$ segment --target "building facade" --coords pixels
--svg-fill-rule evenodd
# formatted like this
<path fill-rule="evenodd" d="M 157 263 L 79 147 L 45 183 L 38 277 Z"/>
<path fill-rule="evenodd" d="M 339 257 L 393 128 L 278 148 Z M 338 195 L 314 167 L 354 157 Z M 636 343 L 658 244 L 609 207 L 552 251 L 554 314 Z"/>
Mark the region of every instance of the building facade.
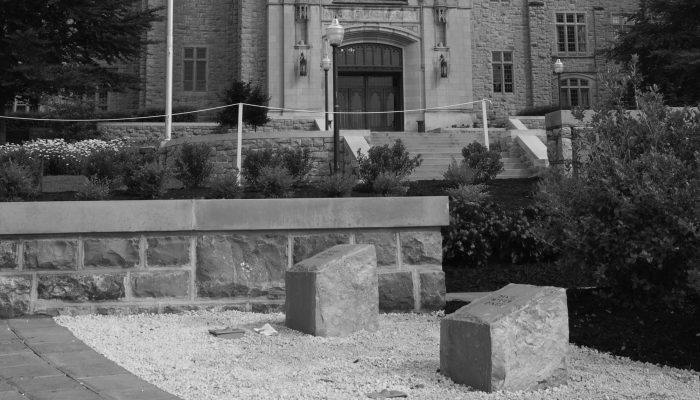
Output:
<path fill-rule="evenodd" d="M 626 25 L 628 16 L 638 9 L 638 0 L 333 0 L 175 0 L 173 105 L 200 108 L 221 106 L 223 92 L 234 78 L 261 84 L 270 97 L 271 118 L 323 118 L 326 92 L 332 104 L 333 90 L 330 72 L 328 82 L 320 66 L 322 58 L 332 52 L 325 38 L 325 29 L 336 16 L 345 29 L 345 37 L 337 53 L 337 97 L 342 114 L 338 123 L 342 129 L 359 129 L 411 131 L 470 124 L 480 110 L 480 105 L 472 102 L 488 98 L 490 114 L 500 118 L 531 107 L 558 104 L 560 95 L 564 105 L 590 106 L 598 100 L 602 90 L 598 84 L 598 74 L 606 69 L 607 63 L 602 52 Z M 141 90 L 120 95 L 110 94 L 109 108 L 163 108 L 165 88 L 165 21 L 155 25 L 147 37 L 151 41 L 139 62 L 128 67 L 140 76 Z M 553 64 L 559 58 L 565 65 L 559 82 L 553 70 Z M 143 5 L 164 6 L 166 0 L 142 0 Z"/>

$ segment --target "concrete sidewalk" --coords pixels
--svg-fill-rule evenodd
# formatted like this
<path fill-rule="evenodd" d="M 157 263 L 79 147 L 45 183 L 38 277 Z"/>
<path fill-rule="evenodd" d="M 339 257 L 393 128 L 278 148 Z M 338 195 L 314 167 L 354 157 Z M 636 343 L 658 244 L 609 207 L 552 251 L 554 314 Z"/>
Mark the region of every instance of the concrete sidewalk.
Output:
<path fill-rule="evenodd" d="M 58 325 L 50 318 L 0 320 L 0 400 L 178 400 L 180 399 L 144 381 L 96 352 L 79 340 L 67 329 Z"/>

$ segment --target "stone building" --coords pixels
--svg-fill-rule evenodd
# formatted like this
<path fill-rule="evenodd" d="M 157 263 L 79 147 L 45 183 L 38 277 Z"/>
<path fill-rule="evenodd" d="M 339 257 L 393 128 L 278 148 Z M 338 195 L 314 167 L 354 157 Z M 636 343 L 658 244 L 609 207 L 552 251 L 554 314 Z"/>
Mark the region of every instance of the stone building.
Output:
<path fill-rule="evenodd" d="M 345 29 L 345 37 L 338 53 L 338 103 L 342 111 L 358 112 L 401 111 L 406 113 L 344 114 L 339 120 L 340 128 L 412 131 L 472 123 L 480 110 L 479 104 L 464 104 L 481 99 L 490 99 L 490 114 L 501 117 L 532 107 L 557 104 L 559 88 L 552 64 L 560 58 L 566 68 L 561 76 L 561 94 L 564 105 L 592 105 L 600 96 L 597 74 L 605 69 L 606 61 L 601 52 L 625 26 L 627 19 L 638 7 L 637 0 L 258 0 L 174 0 L 174 106 L 202 108 L 222 105 L 221 95 L 233 78 L 260 83 L 271 97 L 270 106 L 285 110 L 270 112 L 272 118 L 296 119 L 323 118 L 325 92 L 332 93 L 333 88 L 326 84 L 320 62 L 331 51 L 325 39 L 325 29 L 336 15 Z M 110 94 L 108 104 L 110 109 L 163 108 L 164 101 L 165 61 L 165 22 L 154 25 L 147 38 L 157 42 L 148 46 L 138 65 L 128 66 L 142 78 L 140 91 L 124 94 Z M 163 6 L 166 0 L 142 0 L 143 5 Z"/>

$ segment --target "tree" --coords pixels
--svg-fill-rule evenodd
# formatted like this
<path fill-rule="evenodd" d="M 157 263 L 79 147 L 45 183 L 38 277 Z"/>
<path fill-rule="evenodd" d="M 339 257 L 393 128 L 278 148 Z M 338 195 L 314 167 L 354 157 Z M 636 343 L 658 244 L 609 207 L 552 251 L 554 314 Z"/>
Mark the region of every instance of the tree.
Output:
<path fill-rule="evenodd" d="M 162 8 L 142 8 L 139 1 L 129 0 L 0 0 L 0 114 L 18 95 L 36 104 L 43 95 L 70 94 L 76 95 L 93 92 L 97 87 L 108 87 L 112 91 L 124 90 L 135 83 L 135 77 L 114 71 L 110 66 L 122 62 L 127 62 L 138 57 L 145 42 L 144 37 L 153 22 L 161 19 L 157 12 Z M 0 130 L 0 144 L 4 138 Z M 0 129 L 5 127 L 0 119 Z"/>
<path fill-rule="evenodd" d="M 609 53 L 614 60 L 625 62 L 629 62 L 635 54 L 639 56 L 639 67 L 646 86 L 654 84 L 658 85 L 670 105 L 697 105 L 700 101 L 700 82 L 697 78 L 700 74 L 700 2 L 696 0 L 641 0 L 639 11 L 630 18 L 630 30 L 624 32 Z"/>
<path fill-rule="evenodd" d="M 233 80 L 230 86 L 226 91 L 222 99 L 226 105 L 233 104 L 243 103 L 251 105 L 267 106 L 270 99 L 263 91 L 260 85 L 254 85 L 251 83 L 238 80 Z M 268 109 L 264 107 L 244 106 L 243 113 L 243 122 L 250 125 L 255 129 L 259 126 L 263 125 L 269 121 L 268 115 Z M 238 106 L 224 108 L 217 116 L 218 121 L 221 125 L 228 126 L 236 126 L 238 123 Z"/>

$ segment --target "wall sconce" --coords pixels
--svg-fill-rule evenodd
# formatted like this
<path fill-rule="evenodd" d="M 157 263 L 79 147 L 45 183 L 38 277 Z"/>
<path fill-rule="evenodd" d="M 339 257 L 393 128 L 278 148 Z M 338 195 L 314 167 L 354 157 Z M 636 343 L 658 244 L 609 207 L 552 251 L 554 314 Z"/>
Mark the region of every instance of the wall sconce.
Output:
<path fill-rule="evenodd" d="M 441 78 L 445 78 L 448 77 L 448 64 L 443 54 L 441 54 L 439 60 L 439 64 L 440 74 Z"/>
<path fill-rule="evenodd" d="M 301 53 L 299 60 L 299 75 L 302 76 L 307 76 L 307 62 L 305 57 L 303 53 Z"/>

